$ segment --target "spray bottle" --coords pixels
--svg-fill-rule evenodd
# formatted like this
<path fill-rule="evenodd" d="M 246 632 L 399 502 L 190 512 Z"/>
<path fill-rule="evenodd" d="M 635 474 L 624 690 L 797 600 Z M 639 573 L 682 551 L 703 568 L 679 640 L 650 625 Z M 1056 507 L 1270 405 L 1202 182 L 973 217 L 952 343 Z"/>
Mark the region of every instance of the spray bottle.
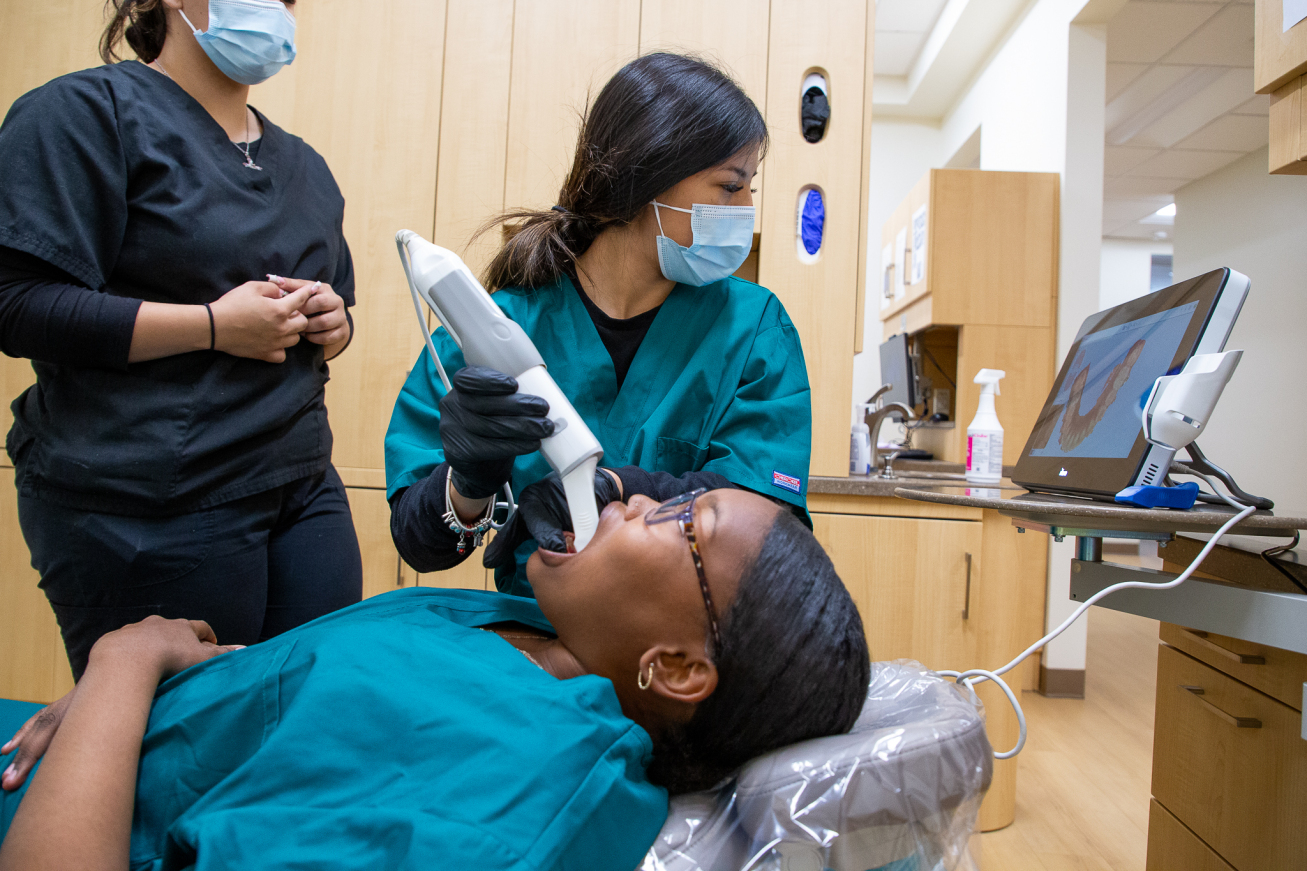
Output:
<path fill-rule="evenodd" d="M 541 453 L 562 480 L 574 530 L 574 546 L 578 552 L 588 544 L 597 528 L 598 514 L 594 491 L 594 475 L 603 449 L 582 418 L 550 376 L 536 347 L 518 324 L 505 316 L 456 253 L 432 244 L 410 230 L 400 230 L 395 237 L 421 327 L 429 351 L 446 390 L 451 386 L 428 331 L 422 304 L 429 306 L 462 351 L 467 364 L 491 367 L 517 379 L 520 392 L 542 397 L 549 403 L 549 417 L 554 424 L 554 434 L 541 442 Z"/>
<path fill-rule="evenodd" d="M 866 403 L 855 403 L 854 407 L 858 420 L 852 425 L 850 449 L 850 475 L 866 475 L 871 474 L 871 449 L 869 428 L 865 421 L 867 415 L 874 411 L 874 405 Z"/>
<path fill-rule="evenodd" d="M 966 481 L 977 484 L 998 484 L 1002 479 L 1003 436 L 1004 432 L 995 412 L 995 396 L 999 394 L 999 381 L 1006 376 L 1003 370 L 981 369 L 974 379 L 974 383 L 982 385 L 977 412 L 967 430 L 967 452 Z"/>

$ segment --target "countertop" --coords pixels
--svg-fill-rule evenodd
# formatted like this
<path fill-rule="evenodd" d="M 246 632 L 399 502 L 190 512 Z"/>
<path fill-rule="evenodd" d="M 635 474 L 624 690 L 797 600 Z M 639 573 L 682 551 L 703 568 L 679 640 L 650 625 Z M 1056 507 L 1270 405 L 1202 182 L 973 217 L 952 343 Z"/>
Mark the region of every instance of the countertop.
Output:
<path fill-rule="evenodd" d="M 896 487 L 950 484 L 965 487 L 965 468 L 963 464 L 931 460 L 903 460 L 892 463 L 896 475 L 895 479 L 882 479 L 875 475 L 851 475 L 847 477 L 833 477 L 811 476 L 808 482 L 808 493 L 876 497 L 894 497 Z M 1005 479 L 1001 487 L 1020 490 Z M 1012 467 L 1004 466 L 1004 475 L 1011 474 Z"/>

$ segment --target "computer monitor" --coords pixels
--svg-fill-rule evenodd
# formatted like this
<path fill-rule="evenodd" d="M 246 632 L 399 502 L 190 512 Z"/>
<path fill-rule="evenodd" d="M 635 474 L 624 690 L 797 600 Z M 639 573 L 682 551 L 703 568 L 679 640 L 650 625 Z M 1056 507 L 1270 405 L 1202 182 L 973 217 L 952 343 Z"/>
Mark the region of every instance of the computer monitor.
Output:
<path fill-rule="evenodd" d="M 891 389 L 882 395 L 883 403 L 900 402 L 913 409 L 917 403 L 917 387 L 907 334 L 897 334 L 879 347 L 881 383 L 891 385 Z"/>
<path fill-rule="evenodd" d="M 1148 444 L 1142 433 L 1142 410 L 1157 377 L 1178 373 L 1192 355 L 1222 351 L 1251 284 L 1245 275 L 1222 268 L 1092 315 L 1082 324 L 1014 471 L 1013 481 L 1032 490 L 1109 498 L 1131 484 L 1160 484 L 1167 472 L 1164 450 Z"/>

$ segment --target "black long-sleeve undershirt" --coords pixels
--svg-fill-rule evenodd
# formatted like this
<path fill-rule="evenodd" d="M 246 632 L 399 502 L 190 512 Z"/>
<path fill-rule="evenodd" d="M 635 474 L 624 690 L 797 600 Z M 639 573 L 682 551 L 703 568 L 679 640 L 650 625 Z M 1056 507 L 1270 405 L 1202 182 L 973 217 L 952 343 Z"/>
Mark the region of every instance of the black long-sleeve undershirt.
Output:
<path fill-rule="evenodd" d="M 442 463 L 426 478 L 396 493 L 391 500 L 391 535 L 401 557 L 418 572 L 447 570 L 460 564 L 471 555 L 471 550 L 461 555 L 457 552 L 458 534 L 448 529 L 442 518 L 446 512 L 445 487 L 448 465 Z M 707 489 L 737 488 L 727 478 L 712 472 L 690 472 L 678 477 L 666 472 L 649 472 L 636 465 L 611 470 L 621 479 L 624 499 L 639 494 L 660 502 L 701 487 Z"/>
<path fill-rule="evenodd" d="M 0 247 L 0 351 L 7 355 L 58 364 L 124 369 L 127 365 L 136 317 L 141 301 L 89 289 L 65 272 L 37 257 L 6 247 Z"/>

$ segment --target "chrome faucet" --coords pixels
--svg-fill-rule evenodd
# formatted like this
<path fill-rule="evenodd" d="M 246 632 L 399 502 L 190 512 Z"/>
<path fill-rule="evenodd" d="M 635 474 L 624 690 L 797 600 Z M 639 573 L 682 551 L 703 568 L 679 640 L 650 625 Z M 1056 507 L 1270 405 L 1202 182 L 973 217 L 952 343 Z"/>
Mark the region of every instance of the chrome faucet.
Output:
<path fill-rule="evenodd" d="M 892 388 L 893 384 L 885 384 L 867 400 L 866 405 L 876 405 L 875 410 L 865 414 L 864 420 L 868 427 L 870 446 L 870 465 L 873 470 L 880 468 L 881 456 L 878 446 L 878 433 L 883 422 L 891 414 L 900 413 L 906 422 L 915 419 L 912 409 L 905 404 L 897 401 L 883 404 L 880 397 Z M 879 475 L 883 478 L 892 479 L 894 475 L 887 462 L 884 470 Z"/>

